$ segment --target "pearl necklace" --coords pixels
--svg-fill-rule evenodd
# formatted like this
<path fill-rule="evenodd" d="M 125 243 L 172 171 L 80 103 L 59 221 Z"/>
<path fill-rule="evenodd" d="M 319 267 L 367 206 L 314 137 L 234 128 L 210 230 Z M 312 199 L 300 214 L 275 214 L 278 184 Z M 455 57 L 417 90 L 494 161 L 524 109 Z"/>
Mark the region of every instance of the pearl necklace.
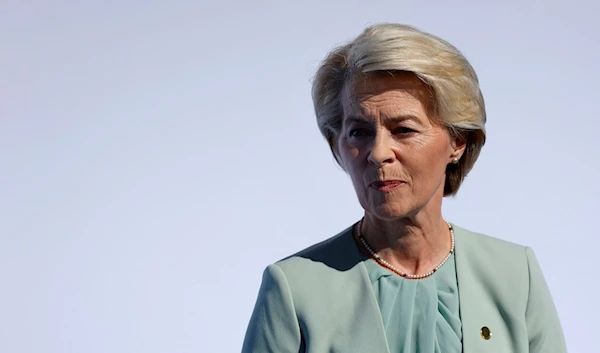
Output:
<path fill-rule="evenodd" d="M 383 259 L 368 245 L 364 237 L 361 233 L 361 227 L 363 222 L 362 218 L 357 224 L 357 235 L 362 244 L 371 255 L 377 262 L 390 270 L 396 274 L 402 277 L 409 279 L 421 279 L 426 278 L 432 275 L 441 268 L 450 257 L 453 253 L 455 248 L 455 237 L 453 228 L 451 224 L 447 221 L 445 221 L 449 228 L 451 235 L 451 248 L 448 254 L 441 263 L 432 270 L 424 274 L 417 275 L 413 275 L 405 273 L 399 270 Z"/>

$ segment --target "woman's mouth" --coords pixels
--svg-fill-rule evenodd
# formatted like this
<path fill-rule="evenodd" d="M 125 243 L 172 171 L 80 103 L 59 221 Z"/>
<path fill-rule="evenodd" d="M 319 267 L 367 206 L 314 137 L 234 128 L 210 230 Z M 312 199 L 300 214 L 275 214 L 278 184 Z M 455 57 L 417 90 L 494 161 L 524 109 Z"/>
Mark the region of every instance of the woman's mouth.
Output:
<path fill-rule="evenodd" d="M 406 183 L 400 180 L 387 180 L 385 181 L 378 181 L 374 182 L 369 185 L 378 191 L 388 193 L 386 192 L 390 192 L 400 186 Z"/>

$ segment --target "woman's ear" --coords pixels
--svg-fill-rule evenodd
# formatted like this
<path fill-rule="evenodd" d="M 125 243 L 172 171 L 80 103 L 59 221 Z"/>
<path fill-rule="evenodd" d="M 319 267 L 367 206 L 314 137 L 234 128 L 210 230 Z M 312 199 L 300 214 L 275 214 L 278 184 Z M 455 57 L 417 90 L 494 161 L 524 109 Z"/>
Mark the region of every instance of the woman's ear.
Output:
<path fill-rule="evenodd" d="M 451 137 L 451 144 L 453 151 L 450 156 L 450 163 L 452 163 L 457 164 L 463 155 L 466 148 L 466 139 L 463 138 L 459 136 L 455 136 L 457 137 Z"/>

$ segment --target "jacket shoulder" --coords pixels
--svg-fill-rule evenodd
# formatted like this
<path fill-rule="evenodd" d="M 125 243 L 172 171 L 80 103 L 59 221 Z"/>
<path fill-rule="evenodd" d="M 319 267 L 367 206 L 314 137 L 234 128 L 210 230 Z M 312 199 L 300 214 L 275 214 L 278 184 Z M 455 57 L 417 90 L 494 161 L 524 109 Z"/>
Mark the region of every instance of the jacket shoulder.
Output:
<path fill-rule="evenodd" d="M 329 253 L 334 249 L 342 246 L 346 246 L 347 241 L 352 235 L 353 226 L 349 226 L 336 234 L 322 241 L 312 245 L 306 248 L 301 250 L 290 256 L 281 260 L 282 261 L 294 257 L 307 257 L 316 256 L 320 254 Z"/>
<path fill-rule="evenodd" d="M 324 265 L 331 268 L 340 269 L 351 265 L 351 263 L 356 262 L 360 256 L 352 235 L 352 225 L 333 236 L 320 242 L 310 246 L 278 261 L 275 263 L 279 266 L 286 272 L 298 267 L 305 269 L 312 266 Z"/>
<path fill-rule="evenodd" d="M 524 254 L 526 246 L 512 242 L 499 238 L 485 234 L 469 230 L 453 224 L 453 227 L 457 235 L 461 237 L 463 241 L 482 249 L 494 249 L 495 252 L 507 252 L 509 253 L 514 252 Z"/>
<path fill-rule="evenodd" d="M 366 271 L 362 265 L 363 258 L 358 249 L 352 235 L 352 226 L 333 236 L 276 262 L 273 266 L 280 268 L 290 289 L 298 315 L 303 318 L 312 317 L 319 317 L 322 313 L 329 312 L 337 305 L 341 305 L 340 299 L 348 292 L 360 293 L 364 291 L 364 284 L 367 283 Z"/>

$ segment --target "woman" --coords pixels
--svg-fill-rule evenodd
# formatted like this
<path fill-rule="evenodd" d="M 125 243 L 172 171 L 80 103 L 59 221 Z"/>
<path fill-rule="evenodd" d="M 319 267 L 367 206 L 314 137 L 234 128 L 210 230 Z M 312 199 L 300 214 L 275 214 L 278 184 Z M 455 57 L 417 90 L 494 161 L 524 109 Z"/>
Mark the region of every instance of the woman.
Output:
<path fill-rule="evenodd" d="M 353 41 L 331 52 L 318 70 L 313 86 L 313 98 L 319 127 L 339 164 L 350 176 L 360 203 L 365 212 L 361 220 L 333 237 L 267 267 L 246 336 L 242 352 L 422 352 L 466 353 L 491 352 L 566 352 L 562 331 L 553 302 L 539 266 L 531 249 L 467 230 L 445 221 L 441 213 L 443 197 L 456 194 L 464 178 L 473 166 L 485 141 L 485 108 L 475 72 L 463 55 L 444 40 L 405 25 L 383 24 L 369 27 Z"/>

